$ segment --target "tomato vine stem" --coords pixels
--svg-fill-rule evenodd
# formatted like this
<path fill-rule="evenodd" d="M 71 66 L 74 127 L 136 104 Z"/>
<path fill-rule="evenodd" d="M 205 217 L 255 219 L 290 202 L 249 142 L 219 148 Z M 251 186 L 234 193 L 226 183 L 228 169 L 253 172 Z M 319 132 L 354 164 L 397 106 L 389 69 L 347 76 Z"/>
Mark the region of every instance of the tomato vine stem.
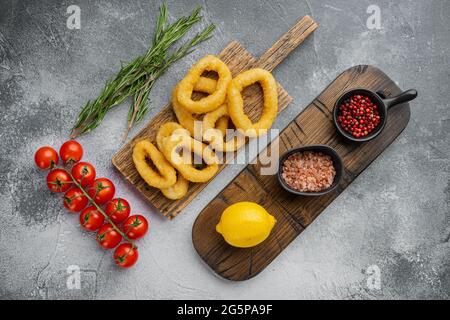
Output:
<path fill-rule="evenodd" d="M 71 178 L 73 182 L 82 192 L 86 197 L 91 204 L 95 206 L 98 211 L 102 214 L 107 221 L 109 223 L 110 223 L 113 228 L 114 229 L 121 235 L 124 240 L 132 245 L 132 248 L 137 248 L 137 247 L 132 240 L 128 238 L 124 232 L 118 227 L 116 225 L 109 217 L 99 205 L 93 200 L 82 186 L 73 176 L 70 172 L 65 169 L 62 170 L 64 170 L 68 173 Z"/>

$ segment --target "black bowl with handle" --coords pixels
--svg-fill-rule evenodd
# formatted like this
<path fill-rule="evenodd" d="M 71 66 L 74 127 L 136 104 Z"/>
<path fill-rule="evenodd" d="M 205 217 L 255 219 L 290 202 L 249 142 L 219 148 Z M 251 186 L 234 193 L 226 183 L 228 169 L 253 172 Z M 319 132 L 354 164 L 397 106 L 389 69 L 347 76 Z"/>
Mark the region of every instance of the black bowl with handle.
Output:
<path fill-rule="evenodd" d="M 343 175 L 343 164 L 341 158 L 338 154 L 332 147 L 325 145 L 311 145 L 309 146 L 299 147 L 291 149 L 286 152 L 280 157 L 279 162 L 278 172 L 277 174 L 278 180 L 282 187 L 287 191 L 293 194 L 303 196 L 319 196 L 324 195 L 336 189 L 342 179 Z M 333 163 L 336 173 L 332 185 L 328 188 L 324 190 L 317 192 L 304 192 L 293 189 L 285 182 L 282 176 L 282 172 L 284 161 L 291 155 L 297 153 L 305 152 L 307 151 L 320 152 L 324 154 L 329 155 L 332 159 Z"/>
<path fill-rule="evenodd" d="M 356 142 L 364 142 L 372 140 L 380 134 L 386 125 L 388 116 L 388 110 L 393 107 L 402 103 L 414 100 L 418 94 L 416 90 L 412 89 L 406 91 L 394 97 L 384 99 L 380 94 L 370 90 L 361 88 L 357 88 L 346 92 L 337 100 L 333 110 L 333 122 L 338 132 L 347 139 Z M 340 112 L 340 107 L 342 103 L 354 95 L 360 95 L 368 97 L 377 107 L 380 118 L 380 122 L 376 128 L 366 136 L 358 138 L 355 137 L 341 127 L 337 120 Z"/>

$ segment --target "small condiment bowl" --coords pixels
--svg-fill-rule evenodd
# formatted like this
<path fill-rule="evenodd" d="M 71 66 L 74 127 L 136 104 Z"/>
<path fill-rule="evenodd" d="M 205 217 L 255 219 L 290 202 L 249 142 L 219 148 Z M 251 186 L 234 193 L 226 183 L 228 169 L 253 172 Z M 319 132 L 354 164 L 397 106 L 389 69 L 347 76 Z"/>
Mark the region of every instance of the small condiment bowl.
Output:
<path fill-rule="evenodd" d="M 360 88 L 349 91 L 345 93 L 337 100 L 333 110 L 333 119 L 335 127 L 340 134 L 349 140 L 356 142 L 364 142 L 372 140 L 380 134 L 384 128 L 387 122 L 388 111 L 391 107 L 413 100 L 417 97 L 417 91 L 413 89 L 408 90 L 394 97 L 385 99 L 380 96 L 380 94 L 367 89 Z M 373 103 L 377 105 L 377 109 L 380 117 L 380 122 L 376 128 L 366 136 L 359 138 L 355 137 L 341 127 L 337 120 L 340 111 L 339 109 L 342 103 L 354 95 L 361 95 L 369 97 Z"/>
<path fill-rule="evenodd" d="M 309 145 L 311 146 L 300 147 L 291 149 L 286 152 L 280 157 L 279 162 L 279 166 L 277 176 L 279 182 L 284 189 L 289 192 L 296 195 L 305 196 L 319 196 L 324 195 L 334 190 L 338 186 L 342 179 L 343 173 L 343 165 L 342 161 L 340 157 L 334 149 L 329 146 L 325 145 Z M 287 185 L 282 176 L 282 170 L 284 162 L 289 156 L 296 153 L 304 152 L 309 151 L 320 152 L 324 154 L 328 155 L 332 158 L 334 169 L 335 167 L 336 173 L 332 185 L 328 188 L 324 190 L 317 192 L 303 192 L 293 189 Z"/>

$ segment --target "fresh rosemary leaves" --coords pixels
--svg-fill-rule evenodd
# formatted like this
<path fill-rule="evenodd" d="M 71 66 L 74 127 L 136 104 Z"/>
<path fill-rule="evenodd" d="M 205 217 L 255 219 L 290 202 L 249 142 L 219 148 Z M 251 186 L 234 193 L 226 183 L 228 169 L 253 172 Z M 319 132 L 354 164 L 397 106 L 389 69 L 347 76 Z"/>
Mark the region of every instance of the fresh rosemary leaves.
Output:
<path fill-rule="evenodd" d="M 134 97 L 128 113 L 128 124 L 125 139 L 133 125 L 141 120 L 148 110 L 147 98 L 156 80 L 174 63 L 193 51 L 193 47 L 210 38 L 215 26 L 211 24 L 180 47 L 171 53 L 168 51 L 171 46 L 186 34 L 193 25 L 201 20 L 201 6 L 194 10 L 189 17 L 182 17 L 172 24 L 169 24 L 166 3 L 160 7 L 159 15 L 156 24 L 155 32 L 151 48 L 142 56 L 136 58 L 122 67 L 114 79 L 106 83 L 105 87 L 96 100 L 87 102 L 80 113 L 72 130 L 71 137 L 73 138 L 86 133 L 97 127 L 111 108 L 122 103 L 128 97 Z"/>

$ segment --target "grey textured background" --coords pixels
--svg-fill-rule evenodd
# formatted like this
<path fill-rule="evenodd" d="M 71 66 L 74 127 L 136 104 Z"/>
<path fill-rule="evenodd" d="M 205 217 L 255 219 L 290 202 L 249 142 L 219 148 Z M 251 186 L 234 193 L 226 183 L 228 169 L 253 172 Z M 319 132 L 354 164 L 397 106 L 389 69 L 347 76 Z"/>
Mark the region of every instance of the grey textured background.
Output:
<path fill-rule="evenodd" d="M 171 89 L 195 60 L 208 53 L 218 53 L 230 40 L 237 39 L 257 57 L 303 15 L 310 14 L 320 23 L 320 29 L 275 70 L 274 75 L 296 100 L 277 119 L 275 128 L 283 128 L 342 71 L 356 64 L 374 64 L 386 72 L 404 89 L 416 88 L 421 96 L 412 104 L 412 120 L 400 137 L 298 238 L 260 275 L 246 282 L 236 283 L 218 278 L 198 258 L 191 244 L 191 227 L 197 214 L 242 167 L 230 166 L 178 217 L 170 222 L 162 218 L 147 205 L 112 167 L 110 157 L 120 148 L 127 108 L 122 105 L 109 114 L 100 128 L 80 139 L 85 149 L 85 159 L 96 166 L 99 175 L 112 178 L 120 195 L 130 200 L 134 212 L 143 212 L 151 221 L 150 233 L 139 243 L 141 256 L 138 264 L 131 270 L 120 270 L 113 265 L 111 254 L 99 248 L 92 235 L 80 230 L 76 215 L 70 215 L 63 209 L 61 197 L 47 191 L 44 183 L 45 175 L 34 168 L 33 155 L 37 147 L 48 144 L 59 148 L 82 105 L 98 94 L 107 78 L 114 74 L 121 60 L 128 60 L 144 52 L 150 42 L 159 1 L 14 1 L 0 0 L 0 148 L 0 297 L 4 299 L 129 298 L 305 298 L 433 298 L 448 299 L 450 295 L 450 150 L 449 67 L 450 45 L 450 1 L 380 1 L 330 1 L 203 1 L 205 23 L 214 22 L 218 27 L 214 38 L 172 68 L 158 82 L 151 95 L 152 112 L 132 133 L 136 133 L 168 100 Z M 78 265 L 82 270 L 82 290 L 68 290 L 65 284 L 68 265 Z M 81 30 L 66 29 L 66 7 L 74 3 L 81 7 Z M 366 9 L 371 3 L 381 7 L 382 30 L 368 30 Z M 199 1 L 168 1 L 169 11 L 173 18 L 190 12 Z M 365 270 L 373 264 L 381 269 L 381 290 L 369 290 Z"/>

